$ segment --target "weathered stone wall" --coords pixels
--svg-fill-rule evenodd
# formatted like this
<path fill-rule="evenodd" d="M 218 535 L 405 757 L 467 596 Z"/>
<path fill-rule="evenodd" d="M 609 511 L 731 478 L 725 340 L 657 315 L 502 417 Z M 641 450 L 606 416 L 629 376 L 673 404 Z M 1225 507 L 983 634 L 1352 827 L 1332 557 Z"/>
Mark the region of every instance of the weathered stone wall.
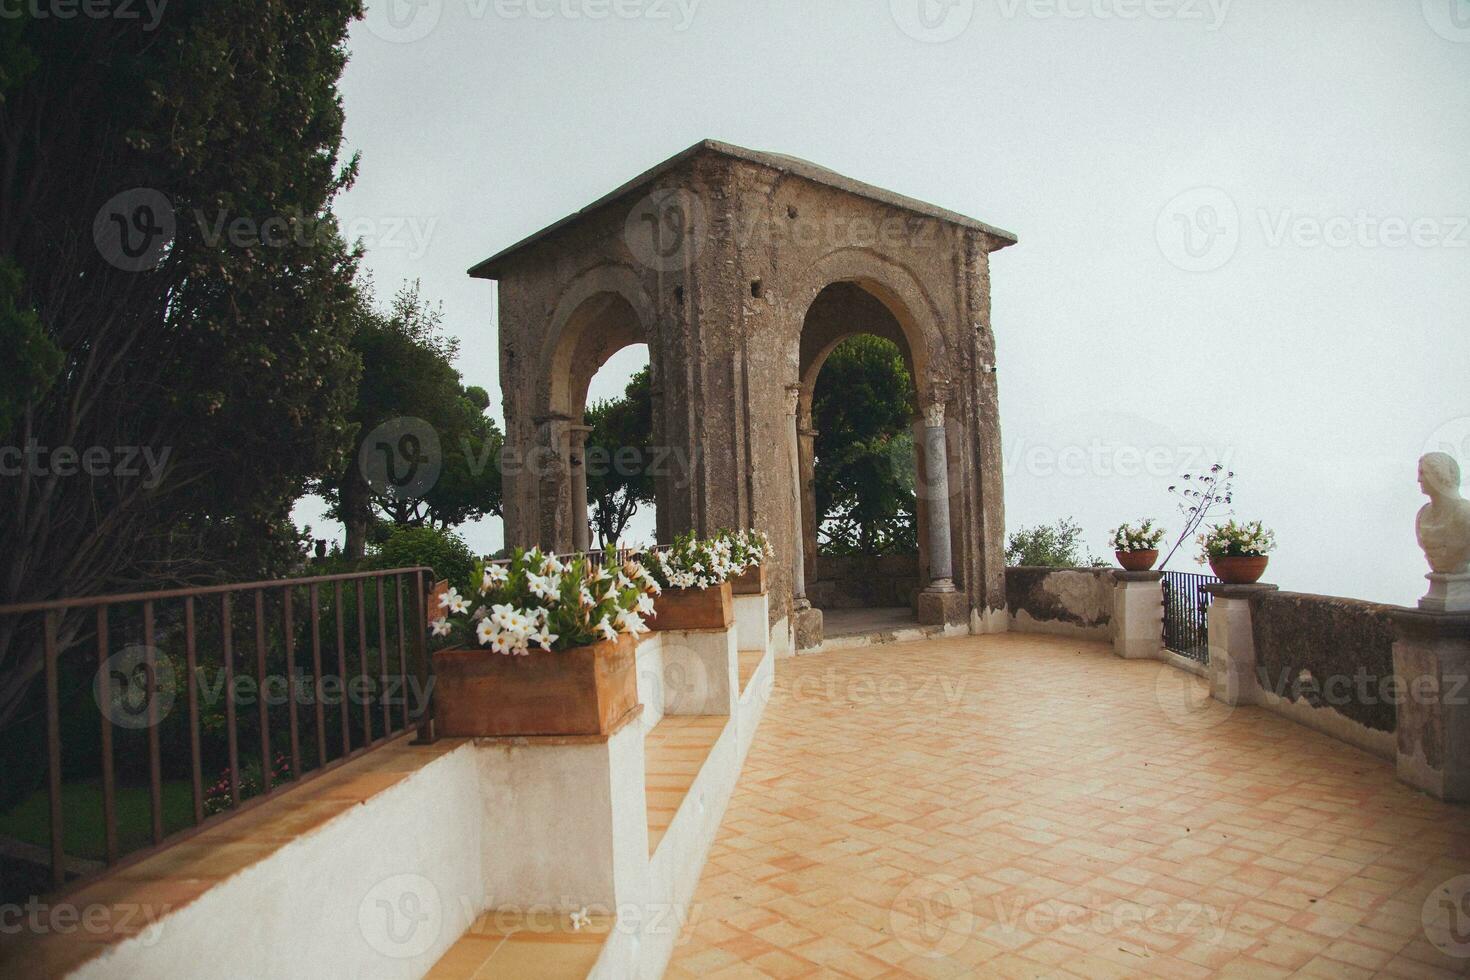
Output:
<path fill-rule="evenodd" d="M 808 585 L 808 596 L 814 605 L 823 609 L 845 608 L 908 607 L 913 604 L 915 591 L 921 587 L 918 555 L 893 555 L 881 556 L 849 555 L 835 556 L 821 555 L 816 562 L 817 575 Z"/>
<path fill-rule="evenodd" d="M 851 284 L 878 300 L 901 335 L 914 367 L 920 402 L 945 404 L 954 577 L 977 622 L 1005 609 L 1000 433 L 990 314 L 988 252 L 1011 242 L 987 231 L 850 189 L 774 158 L 760 160 L 699 148 L 678 162 L 474 273 L 499 282 L 501 373 L 509 462 L 504 483 L 506 542 L 568 550 L 572 547 L 569 427 L 580 420 L 588 380 L 609 354 L 630 343 L 648 343 L 654 395 L 654 443 L 663 454 L 664 473 L 656 477 L 659 540 L 688 529 L 706 533 L 721 527 L 756 526 L 770 534 L 779 555 L 772 576 L 771 622 L 789 616 L 797 535 L 801 534 L 788 391 L 799 387 L 808 398 L 815 358 L 803 348 L 803 326 L 819 294 L 834 283 Z M 652 261 L 631 246 L 627 226 L 650 195 L 680 195 L 689 235 L 672 261 Z M 842 338 L 823 334 L 821 347 Z"/>
<path fill-rule="evenodd" d="M 1251 622 L 1256 651 L 1256 676 L 1263 691 L 1287 702 L 1332 710 L 1373 731 L 1394 732 L 1398 721 L 1393 688 L 1394 607 L 1357 600 L 1295 593 L 1269 592 L 1251 598 Z"/>
<path fill-rule="evenodd" d="M 1114 583 L 1111 569 L 1078 568 L 1068 569 L 1032 566 L 1019 566 L 1005 569 L 1006 589 L 1012 629 L 1017 631 L 1054 633 L 1104 640 L 1112 638 L 1113 595 Z"/>

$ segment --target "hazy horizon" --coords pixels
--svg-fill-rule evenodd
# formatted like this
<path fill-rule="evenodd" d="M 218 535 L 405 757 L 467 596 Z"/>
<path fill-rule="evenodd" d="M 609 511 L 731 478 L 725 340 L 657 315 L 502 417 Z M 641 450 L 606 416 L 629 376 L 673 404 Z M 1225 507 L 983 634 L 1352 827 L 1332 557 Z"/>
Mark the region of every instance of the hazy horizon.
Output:
<path fill-rule="evenodd" d="M 1425 562 L 1414 541 L 1417 457 L 1429 448 L 1450 448 L 1470 467 L 1470 303 L 1470 2 L 1442 0 L 1389 4 L 1204 0 L 895 0 L 861 6 L 656 0 L 369 0 L 369 19 L 354 26 L 343 88 L 348 149 L 362 152 L 361 177 L 336 205 L 344 226 L 366 244 L 365 266 L 383 295 L 416 278 L 460 341 L 465 382 L 486 387 L 499 417 L 493 285 L 466 277 L 468 266 L 571 212 L 703 137 L 789 154 L 1016 232 L 1021 243 L 991 257 L 1009 530 L 1071 515 L 1086 528 L 1089 549 L 1106 558 L 1109 529 L 1145 515 L 1180 524 L 1165 488 L 1181 474 L 1219 460 L 1238 472 L 1235 514 L 1274 526 L 1281 544 L 1266 578 L 1284 588 L 1411 605 L 1424 590 Z M 614 396 L 647 353 L 626 349 L 597 375 L 593 397 Z M 500 546 L 498 519 L 465 529 L 477 551 Z M 1191 543 L 1170 568 L 1195 568 Z"/>

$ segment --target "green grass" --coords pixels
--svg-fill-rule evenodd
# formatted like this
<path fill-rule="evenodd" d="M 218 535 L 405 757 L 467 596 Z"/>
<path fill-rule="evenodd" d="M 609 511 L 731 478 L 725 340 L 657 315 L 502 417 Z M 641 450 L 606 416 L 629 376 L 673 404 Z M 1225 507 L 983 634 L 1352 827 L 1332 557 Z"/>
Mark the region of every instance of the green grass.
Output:
<path fill-rule="evenodd" d="M 62 784 L 64 847 L 68 856 L 100 860 L 106 856 L 101 781 L 99 779 Z M 117 787 L 115 798 L 119 853 L 125 854 L 152 844 L 151 828 L 152 824 L 150 794 L 146 787 Z M 50 840 L 49 803 L 47 790 L 41 789 L 29 796 L 12 809 L 0 815 L 0 834 L 48 849 Z M 193 813 L 192 787 L 187 780 L 162 783 L 163 831 L 167 834 L 192 825 Z"/>

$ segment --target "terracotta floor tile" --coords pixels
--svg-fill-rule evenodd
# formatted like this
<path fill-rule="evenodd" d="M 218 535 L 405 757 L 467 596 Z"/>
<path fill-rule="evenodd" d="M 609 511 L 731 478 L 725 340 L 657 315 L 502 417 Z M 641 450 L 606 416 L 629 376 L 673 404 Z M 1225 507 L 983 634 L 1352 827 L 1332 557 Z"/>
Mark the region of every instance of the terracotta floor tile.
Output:
<path fill-rule="evenodd" d="M 918 977 L 1072 976 L 1351 975 L 1360 970 L 1398 976 L 1470 970 L 1470 962 L 1446 958 L 1424 938 L 1419 910 L 1434 886 L 1470 869 L 1470 811 L 1424 798 L 1398 783 L 1391 765 L 1264 711 L 1207 704 L 1209 728 L 1175 724 L 1156 696 L 1162 664 L 1120 661 L 1098 644 L 1015 634 L 928 641 L 777 661 L 773 695 L 695 899 L 717 923 L 753 925 L 757 937 L 785 954 L 797 953 L 816 975 L 840 975 L 840 963 Z M 699 958 L 723 945 L 705 926 L 676 949 L 672 966 L 683 975 L 732 966 Z M 864 678 L 907 695 L 859 702 L 826 696 Z M 774 897 L 721 905 L 737 866 L 742 896 L 760 881 Z"/>

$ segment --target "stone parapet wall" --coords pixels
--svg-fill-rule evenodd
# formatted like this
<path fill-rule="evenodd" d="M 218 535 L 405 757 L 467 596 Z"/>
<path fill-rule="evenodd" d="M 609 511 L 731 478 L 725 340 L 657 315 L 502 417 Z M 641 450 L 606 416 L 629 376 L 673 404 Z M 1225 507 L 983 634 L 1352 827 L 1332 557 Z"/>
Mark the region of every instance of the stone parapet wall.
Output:
<path fill-rule="evenodd" d="M 1018 566 L 1006 568 L 1006 590 L 1012 631 L 1047 633 L 1110 641 L 1113 635 L 1114 587 L 1113 569 L 1104 568 L 1060 568 L 1033 566 Z"/>
<path fill-rule="evenodd" d="M 821 556 L 817 558 L 815 580 L 808 584 L 808 595 L 813 605 L 825 609 L 891 607 L 909 607 L 913 605 L 915 592 L 920 588 L 918 555 L 895 555 L 879 556 L 859 555 Z"/>
<path fill-rule="evenodd" d="M 1297 593 L 1267 592 L 1250 598 L 1252 632 L 1256 649 L 1256 679 L 1263 693 L 1273 699 L 1330 710 L 1371 731 L 1389 733 L 1397 729 L 1393 650 L 1395 634 L 1392 615 L 1397 608 L 1359 600 Z"/>

